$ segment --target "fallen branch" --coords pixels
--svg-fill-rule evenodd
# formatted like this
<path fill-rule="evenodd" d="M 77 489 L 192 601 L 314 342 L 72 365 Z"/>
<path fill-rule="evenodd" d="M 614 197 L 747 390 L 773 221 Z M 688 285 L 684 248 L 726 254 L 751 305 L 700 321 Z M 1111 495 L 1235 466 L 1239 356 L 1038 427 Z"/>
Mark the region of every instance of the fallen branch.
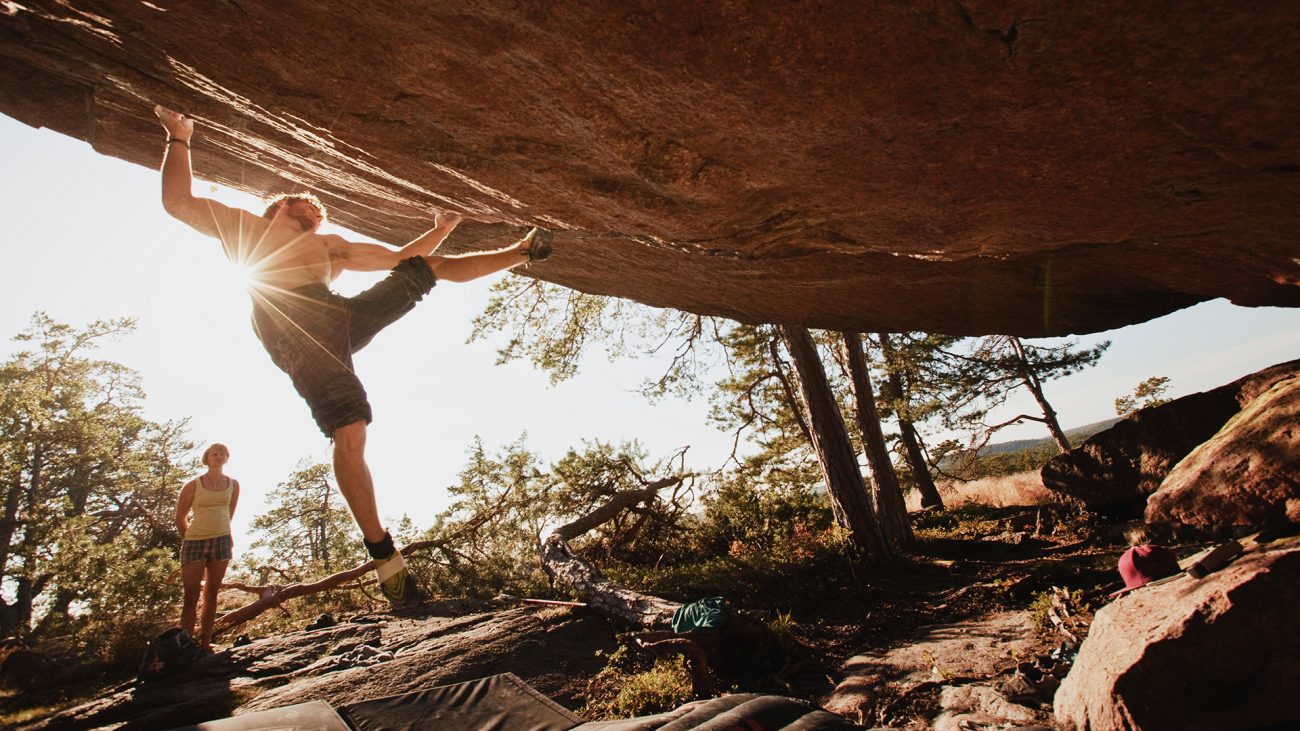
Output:
<path fill-rule="evenodd" d="M 221 587 L 244 591 L 256 595 L 257 600 L 222 615 L 215 621 L 214 631 L 218 633 L 230 630 L 255 618 L 267 610 L 278 607 L 289 600 L 341 587 L 348 582 L 359 579 L 375 568 L 372 560 L 350 569 L 307 583 L 252 585 L 235 582 L 227 582 Z M 419 541 L 402 548 L 401 553 L 407 557 L 415 551 L 437 545 L 432 541 Z M 364 586 L 375 582 L 373 581 L 358 584 Z"/>
<path fill-rule="evenodd" d="M 690 638 L 668 632 L 648 632 L 636 637 L 635 642 L 642 649 L 659 658 L 667 658 L 678 655 L 684 658 L 692 677 L 692 687 L 693 697 L 703 698 L 712 696 L 715 689 L 706 650 Z"/>

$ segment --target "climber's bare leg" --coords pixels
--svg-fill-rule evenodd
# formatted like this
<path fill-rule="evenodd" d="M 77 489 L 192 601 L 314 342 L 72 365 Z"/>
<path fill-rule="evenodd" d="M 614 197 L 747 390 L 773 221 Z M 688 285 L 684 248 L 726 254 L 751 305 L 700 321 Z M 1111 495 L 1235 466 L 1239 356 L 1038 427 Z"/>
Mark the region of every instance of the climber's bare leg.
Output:
<path fill-rule="evenodd" d="M 366 540 L 376 544 L 384 538 L 385 532 L 378 514 L 373 481 L 364 457 L 367 425 L 363 419 L 337 428 L 334 433 L 334 469 L 339 488 Z"/>
<path fill-rule="evenodd" d="M 500 271 L 512 268 L 528 262 L 528 258 L 524 253 L 524 244 L 521 242 L 505 248 L 488 252 L 477 252 L 461 255 L 443 256 L 435 255 L 424 258 L 439 281 L 466 282 Z"/>

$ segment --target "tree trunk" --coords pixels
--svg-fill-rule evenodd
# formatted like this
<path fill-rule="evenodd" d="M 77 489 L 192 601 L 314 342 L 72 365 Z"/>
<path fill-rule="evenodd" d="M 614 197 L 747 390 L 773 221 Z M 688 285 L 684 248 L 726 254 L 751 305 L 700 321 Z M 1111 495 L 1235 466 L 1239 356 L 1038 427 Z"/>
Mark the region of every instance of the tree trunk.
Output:
<path fill-rule="evenodd" d="M 544 568 L 552 578 L 576 590 L 590 606 L 608 615 L 620 618 L 632 624 L 654 629 L 668 626 L 674 613 L 680 604 L 657 597 L 638 593 L 614 584 L 596 567 L 573 553 L 557 530 L 541 542 L 541 560 Z"/>
<path fill-rule="evenodd" d="M 769 344 L 769 350 L 772 360 L 774 370 L 782 388 L 786 403 L 806 439 L 812 442 L 812 436 L 809 427 L 799 406 L 798 398 L 786 375 L 776 339 L 770 339 Z"/>
<path fill-rule="evenodd" d="M 9 603 L 0 598 L 0 632 L 6 636 L 16 634 L 25 634 L 29 632 L 34 600 L 48 581 L 48 577 L 34 582 L 30 575 L 10 576 L 6 571 L 9 562 L 15 554 L 30 559 L 30 547 L 27 556 L 22 555 L 23 545 L 29 540 L 24 538 L 18 546 L 14 546 L 14 534 L 19 523 L 18 516 L 26 506 L 32 505 L 38 497 L 43 480 L 44 452 L 38 436 L 32 439 L 34 443 L 30 466 L 30 479 L 26 486 L 21 485 L 21 473 L 6 500 L 4 521 L 0 526 L 3 530 L 2 561 L 0 565 L 0 580 L 13 583 L 14 603 Z M 27 559 L 24 564 L 30 567 L 33 562 Z"/>
<path fill-rule="evenodd" d="M 57 593 L 51 604 L 46 610 L 41 620 L 31 633 L 32 637 L 39 637 L 51 631 L 58 631 L 62 629 L 60 619 L 66 620 L 69 616 L 69 607 L 76 597 L 76 593 L 68 589 L 60 589 Z"/>
<path fill-rule="evenodd" d="M 874 478 L 875 510 L 884 536 L 896 546 L 911 549 L 915 542 L 901 489 L 888 452 L 875 401 L 875 395 L 860 338 L 856 333 L 842 332 L 842 348 L 849 370 L 851 390 L 855 399 L 857 420 L 869 466 Z"/>
<path fill-rule="evenodd" d="M 7 581 L 9 577 L 7 568 L 11 554 L 13 537 L 18 524 L 17 517 L 24 489 L 20 482 L 16 482 L 9 485 L 5 495 L 3 516 L 0 516 L 0 581 Z"/>
<path fill-rule="evenodd" d="M 930 473 L 930 467 L 924 456 L 914 424 L 904 416 L 902 409 L 896 409 L 896 415 L 900 430 L 900 436 L 914 481 L 921 494 L 921 505 L 925 508 L 944 508 L 943 502 Z M 888 379 L 893 398 L 900 401 L 904 399 L 906 395 L 901 378 L 898 373 L 897 355 L 887 333 L 877 333 L 887 367 Z"/>
<path fill-rule="evenodd" d="M 279 606 L 288 600 L 317 593 L 340 586 L 350 581 L 359 579 L 374 569 L 374 561 L 368 561 L 356 567 L 328 576 L 308 584 L 298 583 L 287 585 L 265 585 L 255 586 L 234 582 L 224 582 L 221 589 L 236 589 L 257 595 L 258 599 L 251 603 L 226 613 L 217 618 L 214 627 L 214 633 L 226 632 L 257 617 L 266 610 Z M 419 546 L 413 544 L 401 550 L 404 556 Z"/>
<path fill-rule="evenodd" d="M 1072 447 L 1060 425 L 1056 413 L 1047 400 L 1043 391 L 1041 382 L 1031 368 L 1022 343 L 1020 339 L 1012 336 L 1009 340 L 1016 355 L 1022 382 L 1031 393 L 1038 404 L 1044 416 L 1043 420 L 1062 454 L 1071 452 Z"/>
<path fill-rule="evenodd" d="M 814 342 L 808 331 L 801 327 L 779 325 L 778 329 L 792 357 L 807 410 L 812 444 L 822 470 L 834 515 L 841 525 L 850 530 L 859 549 L 871 558 L 888 559 L 890 552 L 874 513 L 849 435 Z"/>
<path fill-rule="evenodd" d="M 329 502 L 331 487 L 328 482 L 323 483 L 324 491 L 324 506 L 320 523 L 320 536 L 323 564 L 326 572 L 331 571 L 331 565 L 329 553 L 329 538 L 328 533 L 329 509 Z"/>
<path fill-rule="evenodd" d="M 215 623 L 215 632 L 227 632 L 238 626 L 255 618 L 265 611 L 279 606 L 289 600 L 340 587 L 354 581 L 358 582 L 356 586 L 346 588 L 361 588 L 366 584 L 378 584 L 375 577 L 363 578 L 375 569 L 373 559 L 359 565 L 322 578 L 310 583 L 251 585 L 231 581 L 223 582 L 221 589 L 233 589 L 253 594 L 258 597 L 255 601 L 219 616 Z M 400 549 L 402 555 L 407 558 L 415 552 L 429 548 L 442 548 L 440 541 L 416 541 Z M 264 568 L 285 575 L 283 571 L 269 566 Z"/>
<path fill-rule="evenodd" d="M 912 422 L 900 416 L 897 420 L 900 428 L 900 437 L 914 479 L 921 494 L 921 504 L 923 508 L 929 508 L 944 509 L 944 503 L 930 473 L 930 466 L 924 455 L 916 429 Z"/>
<path fill-rule="evenodd" d="M 43 579 L 37 582 L 26 576 L 21 576 L 12 580 L 12 591 L 15 600 L 10 604 L 0 597 L 0 632 L 5 636 L 24 636 L 30 634 L 34 600 L 44 587 L 49 578 L 47 574 Z"/>

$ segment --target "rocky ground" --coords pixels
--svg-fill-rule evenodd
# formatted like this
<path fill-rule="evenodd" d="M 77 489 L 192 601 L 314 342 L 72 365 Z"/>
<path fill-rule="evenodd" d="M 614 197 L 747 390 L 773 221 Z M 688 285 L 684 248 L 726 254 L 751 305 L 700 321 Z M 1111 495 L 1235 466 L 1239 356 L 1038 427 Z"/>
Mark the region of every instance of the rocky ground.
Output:
<path fill-rule="evenodd" d="M 1046 705 L 1071 656 L 1068 637 L 1050 624 L 1046 601 L 1053 587 L 1083 591 L 1074 598 L 1095 603 L 1115 582 L 1114 564 L 1122 547 L 1093 540 L 1081 541 L 1069 533 L 1032 535 L 1038 514 L 1032 507 L 989 510 L 981 520 L 947 533 L 956 537 L 923 539 L 914 556 L 889 566 L 855 566 L 843 576 L 819 576 L 818 591 L 791 591 L 787 585 L 748 592 L 747 609 L 769 618 L 788 614 L 788 634 L 798 641 L 784 668 L 774 676 L 722 681 L 732 690 L 783 694 L 812 700 L 869 727 L 883 725 L 901 729 L 941 728 L 963 713 L 999 713 L 1003 723 L 1047 723 Z M 148 684 L 124 682 L 97 688 L 35 688 L 23 694 L 22 704 L 43 701 L 56 708 L 78 693 L 93 692 L 93 699 L 25 721 L 22 729 L 164 728 L 315 699 L 341 704 L 511 671 L 562 705 L 591 716 L 589 685 L 627 628 L 589 610 L 441 600 L 406 613 L 385 613 L 343 618 L 334 626 L 289 632 L 227 649 L 200 661 L 185 677 Z M 1066 631 L 1085 632 L 1089 614 L 1075 602 L 1060 605 Z M 11 712 L 20 699 L 11 695 L 0 712 Z"/>

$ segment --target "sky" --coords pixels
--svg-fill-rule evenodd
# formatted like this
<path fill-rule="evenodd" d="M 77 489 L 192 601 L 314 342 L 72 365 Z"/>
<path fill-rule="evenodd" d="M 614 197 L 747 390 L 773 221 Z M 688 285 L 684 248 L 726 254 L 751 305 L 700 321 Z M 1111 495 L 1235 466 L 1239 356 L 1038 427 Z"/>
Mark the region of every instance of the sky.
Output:
<path fill-rule="evenodd" d="M 0 358 L 21 349 L 9 339 L 26 328 L 36 310 L 78 328 L 99 317 L 138 317 L 138 331 L 98 352 L 140 372 L 146 397 L 145 416 L 157 421 L 190 417 L 190 436 L 200 444 L 221 441 L 231 448 L 227 473 L 241 480 L 242 496 L 234 527 L 237 544 L 274 486 L 287 478 L 302 460 L 329 462 L 330 449 L 285 375 L 273 366 L 249 327 L 249 301 L 237 268 L 225 260 L 219 245 L 167 216 L 160 205 L 158 171 L 99 155 L 88 144 L 0 116 L 0 213 L 4 224 Z M 424 301 L 354 357 L 374 409 L 367 450 L 381 513 L 392 522 L 403 513 L 424 529 L 447 504 L 446 487 L 455 483 L 476 435 L 492 452 L 526 434 L 528 447 L 549 463 L 585 440 L 638 440 L 654 459 L 687 447 L 688 468 L 719 468 L 732 450 L 732 437 L 707 424 L 708 399 L 648 402 L 635 392 L 640 381 L 662 373 L 664 360 L 609 362 L 601 352 L 588 352 L 577 378 L 557 386 L 526 362 L 495 365 L 500 340 L 466 344 L 473 318 L 481 311 L 499 274 L 468 284 L 440 283 Z M 1212 388 L 1278 362 L 1300 357 L 1300 310 L 1237 307 L 1215 300 L 1139 325 L 1075 339 L 1082 346 L 1107 338 L 1114 344 L 1095 368 L 1046 384 L 1046 393 L 1067 429 L 1114 416 L 1113 401 L 1152 375 L 1170 376 L 1172 398 Z M 196 181 L 195 192 L 260 212 L 256 198 Z M 383 275 L 346 273 L 333 286 L 344 295 L 360 291 Z M 1040 425 L 1029 423 L 1003 431 L 996 441 L 1047 436 Z M 993 422 L 1031 409 L 1032 401 L 1023 395 L 992 416 Z M 371 240 L 352 232 L 327 228 L 354 241 Z M 159 127 L 159 161 L 164 143 Z"/>

